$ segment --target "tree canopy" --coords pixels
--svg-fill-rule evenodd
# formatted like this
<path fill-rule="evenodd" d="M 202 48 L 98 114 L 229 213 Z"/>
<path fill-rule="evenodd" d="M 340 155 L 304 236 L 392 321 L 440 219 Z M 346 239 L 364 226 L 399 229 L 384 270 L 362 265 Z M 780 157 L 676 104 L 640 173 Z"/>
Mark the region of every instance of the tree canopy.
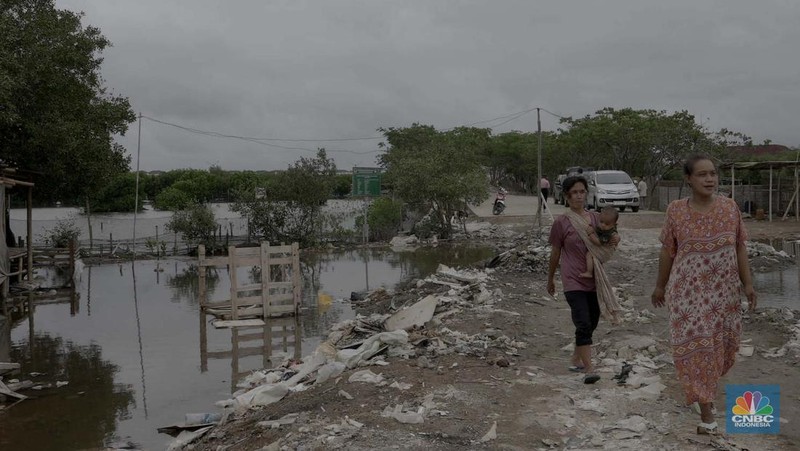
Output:
<path fill-rule="evenodd" d="M 485 129 L 461 127 L 448 131 L 438 131 L 432 126 L 414 124 L 410 127 L 380 129 L 387 140 L 383 145 L 387 151 L 380 156 L 380 163 L 386 170 L 387 183 L 398 197 L 418 209 L 432 212 L 431 218 L 437 226 L 437 231 L 443 239 L 450 235 L 450 219 L 455 211 L 463 209 L 466 203 L 480 203 L 488 197 L 488 178 L 481 161 L 490 143 L 490 131 Z"/>
<path fill-rule="evenodd" d="M 83 14 L 56 9 L 54 0 L 0 0 L 0 164 L 37 172 L 35 195 L 38 200 L 62 200 L 76 202 L 88 197 L 106 184 L 116 175 L 128 171 L 130 158 L 122 147 L 113 141 L 113 135 L 124 134 L 135 117 L 126 98 L 110 93 L 104 85 L 100 72 L 103 51 L 111 44 L 96 27 L 82 25 Z"/>

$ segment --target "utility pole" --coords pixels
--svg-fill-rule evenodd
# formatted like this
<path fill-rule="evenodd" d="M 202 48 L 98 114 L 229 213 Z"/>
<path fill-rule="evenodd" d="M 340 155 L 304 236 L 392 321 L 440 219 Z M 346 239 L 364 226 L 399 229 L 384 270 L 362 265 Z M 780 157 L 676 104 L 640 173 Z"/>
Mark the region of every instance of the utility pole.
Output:
<path fill-rule="evenodd" d="M 537 231 L 541 234 L 542 224 L 542 217 L 543 209 L 541 189 L 540 185 L 542 178 L 542 136 L 540 116 L 540 108 L 537 107 L 537 127 L 538 139 L 537 162 L 537 179 L 535 185 L 535 189 L 538 200 L 537 205 L 538 205 L 536 217 Z"/>
<path fill-rule="evenodd" d="M 137 154 L 135 184 L 135 195 L 133 225 L 133 233 L 132 256 L 134 261 L 136 257 L 136 227 L 138 208 L 139 173 L 140 167 L 141 136 L 142 118 L 142 114 L 140 111 L 138 118 Z"/>

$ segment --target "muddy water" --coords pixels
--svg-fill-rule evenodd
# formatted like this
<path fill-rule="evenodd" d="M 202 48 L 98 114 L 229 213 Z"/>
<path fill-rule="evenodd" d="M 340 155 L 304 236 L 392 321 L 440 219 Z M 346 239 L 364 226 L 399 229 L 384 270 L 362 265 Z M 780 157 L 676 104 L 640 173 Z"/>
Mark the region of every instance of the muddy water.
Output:
<path fill-rule="evenodd" d="M 457 266 L 488 258 L 493 252 L 485 248 L 467 249 L 442 248 L 403 253 L 380 250 L 361 250 L 311 256 L 304 259 L 303 315 L 296 320 L 282 320 L 256 330 L 236 332 L 212 327 L 198 309 L 197 278 L 189 260 L 151 261 L 86 267 L 74 299 L 39 300 L 28 315 L 18 311 L 10 331 L 10 360 L 23 363 L 24 378 L 46 387 L 32 393 L 36 396 L 0 413 L 0 450 L 70 450 L 98 448 L 116 442 L 132 441 L 144 449 L 164 449 L 171 437 L 157 433 L 156 428 L 181 421 L 186 413 L 217 411 L 212 403 L 229 397 L 238 374 L 279 362 L 285 357 L 311 353 L 331 324 L 354 316 L 345 299 L 352 291 L 394 286 L 405 278 L 425 275 L 435 270 L 439 262 Z M 221 268 L 209 281 L 209 297 L 223 299 L 229 290 L 228 274 Z M 46 388 L 60 381 L 69 383 L 59 388 Z M 30 378 L 30 372 L 45 373 Z"/>
<path fill-rule="evenodd" d="M 758 273 L 754 274 L 754 287 L 759 296 L 759 307 L 774 307 L 778 308 L 787 307 L 793 309 L 800 309 L 800 273 L 798 266 L 793 266 L 782 270 L 765 273 Z"/>
<path fill-rule="evenodd" d="M 800 242 L 781 240 L 764 240 L 763 242 L 772 246 L 779 251 L 784 251 L 795 258 L 795 264 L 779 270 L 762 273 L 754 273 L 754 287 L 759 296 L 759 306 L 764 307 L 774 307 L 778 308 L 787 307 L 793 309 L 800 309 L 800 265 Z"/>

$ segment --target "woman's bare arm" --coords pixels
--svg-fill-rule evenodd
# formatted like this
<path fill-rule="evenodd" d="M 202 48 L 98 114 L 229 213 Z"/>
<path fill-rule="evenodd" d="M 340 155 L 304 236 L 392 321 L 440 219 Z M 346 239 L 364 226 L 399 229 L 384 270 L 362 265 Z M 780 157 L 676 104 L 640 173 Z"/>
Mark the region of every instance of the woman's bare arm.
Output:
<path fill-rule="evenodd" d="M 665 303 L 665 288 L 668 281 L 671 270 L 674 260 L 668 248 L 662 247 L 659 257 L 659 262 L 656 286 L 651 296 L 651 301 L 654 307 L 662 307 Z"/>
<path fill-rule="evenodd" d="M 747 243 L 743 242 L 737 245 L 737 262 L 739 277 L 742 283 L 746 297 L 747 297 L 749 305 L 749 310 L 752 311 L 756 308 L 757 300 L 757 296 L 754 289 L 752 281 L 752 275 L 750 269 L 746 244 Z"/>

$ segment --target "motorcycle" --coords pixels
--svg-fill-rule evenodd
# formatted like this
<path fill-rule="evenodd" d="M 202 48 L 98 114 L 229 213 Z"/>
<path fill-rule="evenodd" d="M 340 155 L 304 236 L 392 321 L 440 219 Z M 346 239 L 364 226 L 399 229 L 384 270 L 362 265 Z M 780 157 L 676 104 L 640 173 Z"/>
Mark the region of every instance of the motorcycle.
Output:
<path fill-rule="evenodd" d="M 497 194 L 493 204 L 493 215 L 497 215 L 501 214 L 504 210 L 506 206 L 505 204 L 506 190 L 500 189 Z"/>

